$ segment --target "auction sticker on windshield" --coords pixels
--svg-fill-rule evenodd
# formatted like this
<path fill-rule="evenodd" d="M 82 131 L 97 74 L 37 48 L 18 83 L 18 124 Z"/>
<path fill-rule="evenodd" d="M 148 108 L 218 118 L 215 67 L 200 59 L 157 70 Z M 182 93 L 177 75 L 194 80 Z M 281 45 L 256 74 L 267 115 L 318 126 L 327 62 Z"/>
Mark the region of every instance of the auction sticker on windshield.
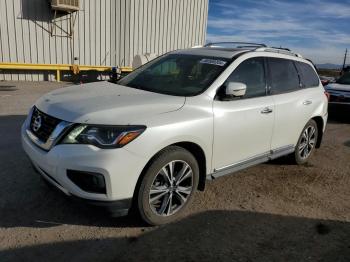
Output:
<path fill-rule="evenodd" d="M 212 59 L 202 59 L 198 62 L 205 64 L 211 64 L 220 66 L 224 66 L 226 63 L 225 61 Z"/>

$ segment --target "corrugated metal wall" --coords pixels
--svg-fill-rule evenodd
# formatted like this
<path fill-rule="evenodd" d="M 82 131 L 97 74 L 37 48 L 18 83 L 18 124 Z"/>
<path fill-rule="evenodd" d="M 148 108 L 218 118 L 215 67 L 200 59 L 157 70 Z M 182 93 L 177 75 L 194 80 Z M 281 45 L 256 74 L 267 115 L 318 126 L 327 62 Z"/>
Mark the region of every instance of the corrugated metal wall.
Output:
<path fill-rule="evenodd" d="M 208 7 L 208 0 L 81 0 L 80 10 L 77 14 L 74 30 L 74 37 L 70 39 L 64 31 L 69 31 L 69 25 L 68 14 L 57 18 L 56 36 L 50 36 L 50 27 L 53 16 L 47 0 L 0 0 L 0 62 L 13 62 L 59 64 L 72 64 L 72 57 L 78 57 L 77 63 L 87 65 L 110 65 L 131 66 L 132 60 L 135 54 L 153 53 L 162 54 L 171 50 L 199 45 L 205 42 Z M 0 71 L 0 80 L 30 80 L 34 81 L 47 80 L 55 80 L 55 72 L 38 72 Z"/>

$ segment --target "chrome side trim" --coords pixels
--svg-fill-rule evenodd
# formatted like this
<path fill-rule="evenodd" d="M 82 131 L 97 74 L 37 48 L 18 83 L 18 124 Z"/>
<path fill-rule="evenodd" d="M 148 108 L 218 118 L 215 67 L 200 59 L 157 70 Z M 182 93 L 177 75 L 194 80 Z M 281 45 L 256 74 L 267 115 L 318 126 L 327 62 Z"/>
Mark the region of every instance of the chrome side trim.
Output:
<path fill-rule="evenodd" d="M 293 153 L 295 150 L 295 146 L 293 145 L 289 145 L 281 147 L 271 150 L 271 154 L 269 158 L 269 160 L 272 160 L 280 157 L 283 156 Z"/>
<path fill-rule="evenodd" d="M 247 159 L 240 161 L 236 163 L 225 166 L 220 168 L 214 169 L 214 172 L 216 172 L 231 168 L 234 166 L 238 166 L 243 165 L 246 163 L 252 162 L 256 160 L 261 158 L 268 157 L 270 154 L 270 152 L 265 152 L 265 153 L 257 155 L 253 157 L 251 157 Z"/>
<path fill-rule="evenodd" d="M 27 119 L 26 120 L 26 126 L 25 130 L 27 135 L 33 143 L 37 145 L 39 147 L 47 151 L 48 151 L 54 146 L 69 127 L 73 125 L 73 123 L 64 121 L 61 121 L 55 128 L 49 137 L 46 142 L 41 141 L 30 129 L 30 123 L 33 111 L 33 108 L 28 115 Z"/>
<path fill-rule="evenodd" d="M 279 157 L 293 153 L 295 149 L 294 145 L 289 145 L 271 150 L 262 154 L 257 155 L 253 157 L 240 161 L 237 163 L 233 164 L 220 168 L 214 169 L 214 173 L 207 175 L 207 179 L 213 179 L 226 175 L 237 172 L 239 171 L 255 165 L 260 164 Z"/>

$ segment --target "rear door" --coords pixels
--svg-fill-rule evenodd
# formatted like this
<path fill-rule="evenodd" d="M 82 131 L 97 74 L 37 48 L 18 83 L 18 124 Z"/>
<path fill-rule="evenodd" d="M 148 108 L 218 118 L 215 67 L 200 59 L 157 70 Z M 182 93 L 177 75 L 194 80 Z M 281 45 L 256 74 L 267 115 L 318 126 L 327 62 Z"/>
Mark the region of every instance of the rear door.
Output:
<path fill-rule="evenodd" d="M 217 99 L 214 100 L 213 108 L 214 114 L 214 133 L 213 156 L 213 166 L 216 171 L 221 171 L 243 161 L 254 161 L 261 158 L 269 152 L 274 118 L 274 107 L 272 98 L 266 95 L 266 79 L 265 60 L 261 57 L 246 59 L 232 73 L 226 81 L 239 82 L 246 84 L 247 88 L 245 96 L 234 100 L 224 101 Z"/>
<path fill-rule="evenodd" d="M 269 91 L 274 101 L 275 107 L 275 121 L 271 145 L 271 150 L 293 150 L 303 128 L 312 116 L 312 113 L 316 104 L 313 100 L 313 94 L 303 85 L 301 73 L 298 72 L 297 65 L 293 60 L 278 58 L 268 58 L 269 76 Z"/>
<path fill-rule="evenodd" d="M 299 73 L 302 88 L 304 89 L 304 97 L 303 104 L 306 108 L 305 111 L 308 115 L 310 119 L 319 106 L 324 104 L 324 88 L 320 88 L 320 81 L 318 76 L 313 66 L 309 64 L 302 62 L 296 62 L 295 63 Z"/>

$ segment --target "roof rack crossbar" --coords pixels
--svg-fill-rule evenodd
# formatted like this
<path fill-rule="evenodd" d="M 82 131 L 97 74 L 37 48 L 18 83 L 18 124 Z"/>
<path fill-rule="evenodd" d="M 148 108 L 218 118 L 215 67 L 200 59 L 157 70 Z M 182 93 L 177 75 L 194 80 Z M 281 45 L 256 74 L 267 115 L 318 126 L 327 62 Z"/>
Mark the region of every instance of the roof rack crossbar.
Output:
<path fill-rule="evenodd" d="M 240 45 L 244 45 L 242 46 L 238 46 L 236 47 L 241 48 L 258 47 L 268 47 L 264 44 L 257 43 L 243 42 L 231 42 L 227 41 L 229 42 L 217 42 L 207 43 L 207 44 L 203 46 L 205 47 L 218 46 L 224 44 L 224 45 L 227 44 Z"/>

